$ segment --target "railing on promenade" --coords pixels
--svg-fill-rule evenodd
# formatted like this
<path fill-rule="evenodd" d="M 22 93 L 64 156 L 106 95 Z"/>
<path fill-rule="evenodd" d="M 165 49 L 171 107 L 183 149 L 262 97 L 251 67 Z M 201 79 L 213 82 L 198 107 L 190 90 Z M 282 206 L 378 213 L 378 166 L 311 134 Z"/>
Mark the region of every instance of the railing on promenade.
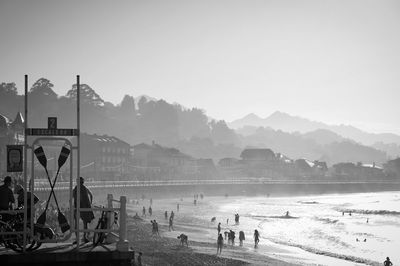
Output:
<path fill-rule="evenodd" d="M 400 185 L 400 180 L 342 180 L 338 179 L 320 180 L 309 178 L 298 180 L 300 179 L 282 179 L 256 178 L 248 177 L 246 178 L 218 179 L 213 179 L 201 180 L 197 179 L 175 180 L 163 180 L 133 181 L 96 181 L 86 182 L 87 187 L 96 189 L 109 188 L 149 187 L 168 186 L 213 185 L 257 184 L 289 184 L 299 184 L 303 185 L 312 184 L 320 185 L 337 184 L 389 184 Z M 48 182 L 39 182 L 35 184 L 36 188 L 35 189 L 39 191 L 45 191 L 50 190 Z M 70 184 L 66 182 L 59 182 L 53 190 L 67 190 Z"/>

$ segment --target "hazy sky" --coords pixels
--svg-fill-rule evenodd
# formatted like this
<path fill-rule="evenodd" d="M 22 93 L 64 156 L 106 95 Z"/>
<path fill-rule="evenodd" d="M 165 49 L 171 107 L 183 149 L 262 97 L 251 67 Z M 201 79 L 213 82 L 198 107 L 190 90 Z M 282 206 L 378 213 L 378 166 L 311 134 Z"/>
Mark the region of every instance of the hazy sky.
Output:
<path fill-rule="evenodd" d="M 22 92 L 24 74 L 29 74 L 31 84 L 42 76 L 53 81 L 57 94 L 64 95 L 75 81 L 75 74 L 81 74 L 81 83 L 87 83 L 107 101 L 119 103 L 125 94 L 136 96 L 144 94 L 172 102 L 177 102 L 187 107 L 203 108 L 209 116 L 230 121 L 252 112 L 265 117 L 277 110 L 332 124 L 351 124 L 375 132 L 390 131 L 400 133 L 399 103 L 400 99 L 400 1 L 369 0 L 261 1 L 249 0 L 171 1 L 167 0 L 153 1 L 40 1 L 0 0 L 0 82 L 16 82 Z"/>

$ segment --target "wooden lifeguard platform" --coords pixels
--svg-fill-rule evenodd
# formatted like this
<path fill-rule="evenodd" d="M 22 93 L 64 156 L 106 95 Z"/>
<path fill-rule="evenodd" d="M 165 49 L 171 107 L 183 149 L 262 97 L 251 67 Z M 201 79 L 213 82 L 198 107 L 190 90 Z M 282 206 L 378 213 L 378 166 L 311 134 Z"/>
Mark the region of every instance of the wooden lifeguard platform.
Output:
<path fill-rule="evenodd" d="M 129 266 L 134 265 L 135 252 L 130 250 L 126 251 L 118 251 L 115 243 L 93 247 L 92 243 L 83 244 L 78 249 L 72 243 L 44 243 L 41 248 L 35 251 L 27 253 L 18 253 L 0 246 L 0 259 L 1 265 L 14 266 L 18 265 L 43 266 L 51 265 L 64 266 L 79 266 L 83 265 L 88 266 L 104 266 L 108 265 L 123 266 Z"/>

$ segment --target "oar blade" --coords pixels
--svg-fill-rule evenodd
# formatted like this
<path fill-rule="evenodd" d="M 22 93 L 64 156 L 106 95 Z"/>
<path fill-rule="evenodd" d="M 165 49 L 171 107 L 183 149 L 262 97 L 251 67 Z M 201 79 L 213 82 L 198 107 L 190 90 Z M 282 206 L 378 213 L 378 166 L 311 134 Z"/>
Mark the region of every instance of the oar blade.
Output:
<path fill-rule="evenodd" d="M 46 221 L 46 209 L 39 217 L 36 222 L 36 223 L 39 227 L 43 227 L 45 225 Z"/>
<path fill-rule="evenodd" d="M 40 145 L 39 147 L 34 150 L 34 152 L 40 164 L 45 168 L 47 167 L 47 159 L 43 149 Z"/>
<path fill-rule="evenodd" d="M 66 148 L 68 147 L 63 146 L 60 153 L 58 160 L 58 168 L 61 168 L 65 163 L 68 158 L 70 153 L 70 149 Z"/>
<path fill-rule="evenodd" d="M 64 233 L 70 229 L 70 224 L 69 226 L 68 221 L 64 215 L 60 210 L 58 213 L 58 220 L 62 233 Z"/>

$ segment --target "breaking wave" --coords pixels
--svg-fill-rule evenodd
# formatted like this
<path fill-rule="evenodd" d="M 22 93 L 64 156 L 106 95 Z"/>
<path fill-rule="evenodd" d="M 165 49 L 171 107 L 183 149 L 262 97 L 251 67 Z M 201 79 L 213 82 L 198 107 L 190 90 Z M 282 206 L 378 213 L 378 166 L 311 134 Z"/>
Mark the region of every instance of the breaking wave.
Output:
<path fill-rule="evenodd" d="M 336 210 L 340 212 L 351 213 L 363 214 L 378 215 L 392 215 L 396 216 L 400 215 L 400 212 L 396 211 L 382 210 L 376 210 L 358 209 L 350 209 L 344 208 L 346 209 L 338 209 Z"/>
<path fill-rule="evenodd" d="M 306 251 L 312 253 L 319 255 L 322 255 L 332 257 L 339 259 L 350 261 L 357 263 L 362 263 L 368 265 L 377 266 L 382 264 L 378 262 L 354 256 L 342 254 L 321 250 L 303 245 L 295 243 L 282 241 L 281 240 L 269 239 L 271 241 L 278 244 L 296 247 Z"/>

